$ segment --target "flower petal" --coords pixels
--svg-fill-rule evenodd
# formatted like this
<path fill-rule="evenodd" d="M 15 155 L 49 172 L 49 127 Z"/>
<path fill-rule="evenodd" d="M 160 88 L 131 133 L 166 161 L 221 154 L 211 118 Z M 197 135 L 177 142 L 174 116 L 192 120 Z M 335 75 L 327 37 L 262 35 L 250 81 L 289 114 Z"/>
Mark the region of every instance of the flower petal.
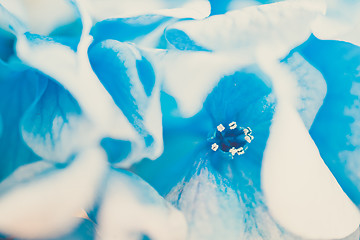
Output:
<path fill-rule="evenodd" d="M 181 213 L 170 205 L 164 199 L 160 197 L 156 191 L 134 174 L 123 170 L 112 170 L 109 174 L 103 198 L 99 208 L 97 217 L 99 234 L 101 239 L 138 239 L 144 236 L 151 239 L 161 240 L 176 239 L 186 239 L 186 223 Z"/>
<path fill-rule="evenodd" d="M 321 3 L 314 4 L 310 4 L 306 1 L 286 1 L 278 3 L 251 7 L 229 12 L 223 15 L 218 15 L 210 17 L 204 20 L 192 20 L 179 22 L 169 27 L 166 33 L 167 39 L 177 48 L 184 48 L 184 45 L 191 43 L 206 49 L 216 51 L 229 51 L 242 50 L 249 54 L 262 54 L 265 49 L 267 54 L 271 54 L 277 57 L 287 54 L 289 50 L 306 40 L 311 32 L 310 25 L 318 15 L 322 13 L 324 7 Z M 177 37 L 172 37 L 171 34 L 177 34 Z"/>
<path fill-rule="evenodd" d="M 342 187 L 355 204 L 360 205 L 360 162 L 359 158 L 360 150 L 360 104 L 359 100 L 360 94 L 360 79 L 359 75 L 360 67 L 360 47 L 355 46 L 344 42 L 332 41 L 322 41 L 312 37 L 308 42 L 299 47 L 299 52 L 323 74 L 327 84 L 328 90 L 325 98 L 324 103 L 320 109 L 310 130 L 311 135 L 318 147 L 322 157 L 339 182 Z"/>
<path fill-rule="evenodd" d="M 69 166 L 53 165 L 42 161 L 30 165 L 26 165 L 21 168 L 0 185 L 1 190 L 0 207 L 0 231 L 10 236 L 22 238 L 50 238 L 62 235 L 71 231 L 79 224 L 80 219 L 75 216 L 82 209 L 88 209 L 93 205 L 99 184 L 106 171 L 107 167 L 103 152 L 96 149 L 91 149 L 83 152 L 77 155 Z"/>

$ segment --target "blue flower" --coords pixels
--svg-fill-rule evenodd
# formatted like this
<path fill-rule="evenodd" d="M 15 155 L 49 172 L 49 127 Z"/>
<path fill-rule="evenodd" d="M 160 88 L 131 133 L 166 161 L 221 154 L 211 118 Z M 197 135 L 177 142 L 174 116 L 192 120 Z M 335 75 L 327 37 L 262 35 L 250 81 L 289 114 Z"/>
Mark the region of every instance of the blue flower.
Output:
<path fill-rule="evenodd" d="M 220 2 L 203 0 L 173 1 L 94 1 L 79 0 L 75 1 L 60 1 L 50 6 L 44 0 L 32 5 L 24 1 L 23 5 L 6 1 L 0 7 L 0 163 L 0 231 L 4 236 L 25 239 L 246 239 L 354 239 L 358 237 L 359 215 L 359 177 L 358 173 L 359 135 L 359 55 L 358 38 L 350 31 L 359 27 L 351 22 L 357 18 L 331 12 L 340 5 L 350 13 L 349 3 L 292 1 L 256 6 L 270 1 L 226 1 Z M 331 33 L 324 28 L 332 22 L 347 24 L 346 32 L 335 29 Z M 325 41 L 318 38 L 349 41 L 355 45 L 339 41 Z M 40 14 L 36 12 L 38 5 L 47 9 Z"/>
<path fill-rule="evenodd" d="M 164 112 L 164 154 L 156 163 L 143 163 L 133 167 L 137 172 L 153 185 L 184 213 L 189 223 L 190 239 L 219 239 L 221 235 L 229 239 L 290 239 L 297 238 L 291 234 L 312 239 L 344 238 L 359 228 L 359 212 L 353 203 L 358 204 L 359 193 L 357 176 L 358 154 L 357 108 L 359 55 L 357 46 L 335 41 L 329 42 L 319 40 L 311 35 L 313 22 L 323 15 L 323 6 L 310 6 L 305 2 L 285 2 L 280 4 L 247 8 L 200 20 L 182 21 L 168 27 L 165 35 L 170 44 L 179 50 L 170 51 L 164 56 L 154 56 L 155 61 L 162 60 L 156 67 L 164 74 L 165 89 L 174 99 L 164 96 L 163 107 L 168 113 Z M 344 194 L 343 188 L 351 199 Z M 162 179 L 173 179 L 166 182 Z M 341 213 L 333 209 L 341 209 Z"/>

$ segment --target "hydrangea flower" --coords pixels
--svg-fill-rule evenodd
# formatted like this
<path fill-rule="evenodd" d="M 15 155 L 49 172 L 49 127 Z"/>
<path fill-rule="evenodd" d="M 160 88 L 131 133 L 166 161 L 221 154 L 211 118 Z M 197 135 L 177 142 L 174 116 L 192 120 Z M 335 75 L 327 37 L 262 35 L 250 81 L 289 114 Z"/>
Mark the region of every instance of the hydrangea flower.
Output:
<path fill-rule="evenodd" d="M 327 13 L 324 2 L 288 1 L 260 6 L 255 2 L 190 0 L 186 1 L 56 1 L 50 6 L 44 0 L 32 5 L 27 1 L 0 1 L 0 77 L 1 104 L 0 121 L 1 176 L 0 191 L 0 231 L 4 236 L 22 239 L 288 239 L 316 238 L 323 239 L 358 238 L 359 213 L 354 204 L 359 205 L 358 150 L 358 79 L 358 46 L 338 41 L 322 41 L 313 36 L 348 41 L 357 44 L 357 36 L 349 33 L 359 26 L 353 23 L 356 17 L 345 19 L 346 31 L 327 31 L 325 27 L 332 21 L 342 22 L 345 15 L 331 14 L 336 2 L 327 3 Z M 50 8 L 38 15 L 37 6 Z M 337 87 L 340 78 L 344 84 L 342 88 Z M 342 101 L 333 101 L 340 94 Z M 342 187 L 351 199 L 344 194 Z"/>

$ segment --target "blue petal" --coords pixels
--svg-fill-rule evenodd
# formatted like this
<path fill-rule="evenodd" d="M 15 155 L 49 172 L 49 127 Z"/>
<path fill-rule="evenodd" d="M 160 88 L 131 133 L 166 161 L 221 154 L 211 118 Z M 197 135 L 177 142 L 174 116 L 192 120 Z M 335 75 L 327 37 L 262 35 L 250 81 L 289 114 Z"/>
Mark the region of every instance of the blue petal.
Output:
<path fill-rule="evenodd" d="M 120 140 L 109 138 L 105 138 L 101 141 L 101 145 L 107 153 L 108 157 L 108 161 L 111 163 L 116 163 L 120 159 L 124 159 L 130 154 L 131 150 L 131 142 L 129 141 Z"/>
<path fill-rule="evenodd" d="M 2 120 L 2 126 L 3 130 L 0 139 L 1 166 L 0 179 L 4 178 L 13 172 L 19 166 L 39 160 L 39 158 L 24 142 L 21 134 L 20 127 L 21 120 L 24 114 L 37 98 L 42 94 L 44 86 L 46 82 L 39 78 L 38 73 L 33 70 L 18 71 L 16 70 L 7 69 L 7 73 L 2 72 L 0 82 L 0 113 Z"/>
<path fill-rule="evenodd" d="M 105 20 L 97 23 L 91 30 L 91 35 L 93 35 L 95 44 L 107 39 L 111 39 L 121 41 L 130 41 L 136 38 L 147 35 L 158 27 L 162 24 L 171 19 L 170 17 L 166 17 L 157 15 L 143 15 L 138 17 L 126 18 L 121 18 Z"/>
<path fill-rule="evenodd" d="M 359 100 L 360 92 L 360 80 L 359 76 L 360 64 L 360 48 L 348 43 L 336 41 L 321 41 L 312 36 L 306 43 L 299 47 L 298 52 L 322 73 L 326 81 L 328 90 L 323 104 L 318 113 L 310 130 L 311 135 L 318 147 L 322 157 L 344 190 L 353 201 L 360 206 L 360 175 L 358 174 L 360 170 L 359 158 L 360 150 L 360 143 L 359 118 L 360 106 Z"/>

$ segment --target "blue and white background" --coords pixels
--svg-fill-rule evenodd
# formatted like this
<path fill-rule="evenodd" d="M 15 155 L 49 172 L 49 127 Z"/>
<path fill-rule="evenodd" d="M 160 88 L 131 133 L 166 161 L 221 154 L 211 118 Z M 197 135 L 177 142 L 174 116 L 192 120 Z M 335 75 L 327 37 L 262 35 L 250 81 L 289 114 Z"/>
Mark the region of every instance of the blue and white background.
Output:
<path fill-rule="evenodd" d="M 239 240 L 359 239 L 360 205 L 360 2 L 352 0 L 128 0 L 0 0 L 0 239 L 95 240 Z"/>

